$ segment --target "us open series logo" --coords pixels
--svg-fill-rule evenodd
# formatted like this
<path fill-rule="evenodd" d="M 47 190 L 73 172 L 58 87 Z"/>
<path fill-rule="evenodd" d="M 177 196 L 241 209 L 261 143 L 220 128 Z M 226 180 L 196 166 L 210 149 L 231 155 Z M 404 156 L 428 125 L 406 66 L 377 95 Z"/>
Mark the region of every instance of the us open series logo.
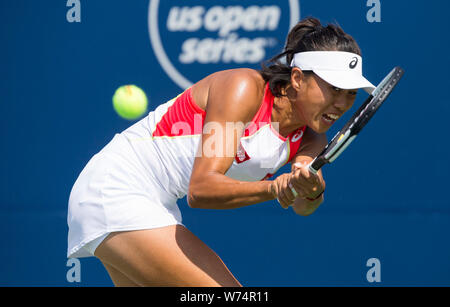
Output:
<path fill-rule="evenodd" d="M 148 23 L 151 45 L 160 64 L 169 77 L 179 86 L 183 89 L 190 87 L 194 82 L 216 71 L 241 67 L 260 68 L 260 63 L 277 54 L 283 49 L 286 37 L 289 31 L 300 19 L 300 4 L 298 0 L 250 0 L 246 1 L 228 0 L 217 1 L 185 0 L 164 1 L 156 0 L 150 0 L 148 12 Z"/>

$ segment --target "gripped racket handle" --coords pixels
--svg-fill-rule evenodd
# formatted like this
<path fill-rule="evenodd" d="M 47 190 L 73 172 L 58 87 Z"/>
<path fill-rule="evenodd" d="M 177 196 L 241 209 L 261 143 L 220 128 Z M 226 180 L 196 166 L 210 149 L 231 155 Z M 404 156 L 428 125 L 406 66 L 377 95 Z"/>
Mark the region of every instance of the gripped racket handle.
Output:
<path fill-rule="evenodd" d="M 320 159 L 315 158 L 308 166 L 309 171 L 314 174 L 317 174 L 318 170 L 326 163 L 322 163 L 322 165 L 318 166 L 319 164 Z M 289 186 L 295 198 L 297 198 L 298 194 L 294 188 L 290 183 Z M 319 167 L 317 169 L 314 167 Z"/>
<path fill-rule="evenodd" d="M 322 161 L 323 160 L 317 157 L 308 165 L 308 167 L 309 171 L 314 174 L 318 174 L 317 173 L 320 169 L 325 163 L 326 162 Z"/>
<path fill-rule="evenodd" d="M 316 157 L 308 166 L 309 171 L 314 174 L 317 174 L 318 171 L 325 163 L 318 162 L 321 160 L 316 158 L 318 157 Z M 290 183 L 289 186 L 295 198 L 299 195 L 298 194 L 294 188 Z M 317 166 L 317 170 L 316 168 Z"/>
<path fill-rule="evenodd" d="M 313 164 L 315 160 L 313 160 L 308 166 L 309 171 L 314 174 L 318 174 L 317 173 L 319 169 L 315 169 L 313 166 Z"/>

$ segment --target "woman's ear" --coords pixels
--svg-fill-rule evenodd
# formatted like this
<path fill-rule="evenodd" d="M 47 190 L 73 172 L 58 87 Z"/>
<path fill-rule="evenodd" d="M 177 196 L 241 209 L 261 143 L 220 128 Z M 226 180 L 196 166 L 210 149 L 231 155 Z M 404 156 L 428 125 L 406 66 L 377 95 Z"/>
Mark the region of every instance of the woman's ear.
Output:
<path fill-rule="evenodd" d="M 294 90 L 299 91 L 304 80 L 304 74 L 300 68 L 296 67 L 295 66 L 292 70 L 291 75 L 291 85 Z"/>

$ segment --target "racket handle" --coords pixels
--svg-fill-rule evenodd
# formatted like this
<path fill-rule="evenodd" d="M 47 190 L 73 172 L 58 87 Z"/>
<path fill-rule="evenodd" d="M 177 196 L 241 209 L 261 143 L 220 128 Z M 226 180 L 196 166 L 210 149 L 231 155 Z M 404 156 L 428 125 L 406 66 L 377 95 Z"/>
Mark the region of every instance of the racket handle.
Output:
<path fill-rule="evenodd" d="M 314 174 L 317 174 L 318 170 L 315 169 L 312 165 L 314 161 L 312 161 L 308 166 L 309 171 Z"/>
<path fill-rule="evenodd" d="M 320 169 L 325 163 L 321 160 L 323 159 L 319 159 L 316 157 L 308 166 L 309 171 L 314 174 L 318 174 L 317 173 Z"/>

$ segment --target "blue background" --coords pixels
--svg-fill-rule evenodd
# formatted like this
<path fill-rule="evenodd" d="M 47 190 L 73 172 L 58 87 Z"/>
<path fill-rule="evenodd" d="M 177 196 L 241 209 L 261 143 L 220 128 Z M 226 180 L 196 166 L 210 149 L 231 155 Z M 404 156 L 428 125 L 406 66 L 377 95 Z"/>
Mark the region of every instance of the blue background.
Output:
<path fill-rule="evenodd" d="M 375 84 L 394 66 L 401 65 L 406 71 L 404 78 L 392 96 L 344 155 L 324 170 L 327 186 L 326 201 L 313 216 L 301 217 L 270 202 L 230 211 L 212 211 L 189 208 L 184 199 L 179 202 L 185 225 L 217 252 L 237 278 L 246 286 L 359 285 L 450 285 L 450 212 L 447 194 L 449 165 L 447 133 L 450 110 L 448 97 L 449 41 L 447 17 L 450 7 L 449 1 L 381 1 L 382 23 L 368 23 L 366 1 L 301 0 L 301 16 L 316 16 L 326 23 L 336 21 L 358 41 L 365 59 L 365 75 Z M 70 283 L 66 281 L 67 203 L 71 187 L 90 157 L 100 150 L 112 137 L 133 124 L 118 117 L 112 108 L 111 97 L 117 87 L 124 84 L 137 84 L 147 92 L 152 109 L 176 95 L 181 90 L 163 71 L 154 54 L 149 39 L 147 19 L 149 1 L 81 1 L 82 23 L 68 23 L 66 1 L 5 0 L 0 2 L 0 73 L 0 112 L 1 116 L 0 183 L 0 285 L 107 286 L 113 285 L 97 258 L 81 259 L 81 283 Z M 377 257 L 381 263 L 381 283 L 371 284 L 366 279 L 366 261 Z M 343 118 L 336 126 L 344 124 Z"/>

